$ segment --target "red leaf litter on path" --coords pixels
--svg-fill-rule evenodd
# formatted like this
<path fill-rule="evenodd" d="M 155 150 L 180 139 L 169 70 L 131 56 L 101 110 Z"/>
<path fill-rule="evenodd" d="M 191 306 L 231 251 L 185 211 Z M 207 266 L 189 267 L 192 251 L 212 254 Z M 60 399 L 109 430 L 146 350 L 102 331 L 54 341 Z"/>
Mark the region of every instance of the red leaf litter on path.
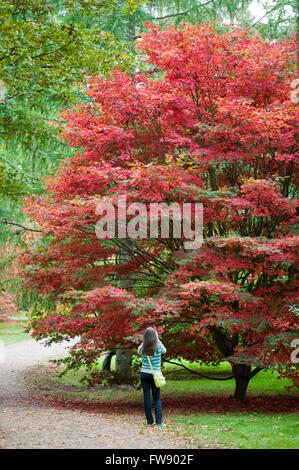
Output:
<path fill-rule="evenodd" d="M 239 412 L 273 414 L 287 412 L 295 412 L 299 410 L 299 397 L 275 396 L 249 396 L 246 401 L 239 401 L 229 397 L 219 397 L 207 396 L 199 398 L 191 395 L 181 399 L 170 397 L 162 398 L 163 409 L 167 412 L 180 413 L 222 413 Z M 63 409 L 73 409 L 95 413 L 106 413 L 110 414 L 131 413 L 138 414 L 144 410 L 141 401 L 139 403 L 123 400 L 104 402 L 90 402 L 79 399 L 73 400 L 57 398 L 33 397 L 30 402 L 36 402 L 43 406 L 51 406 Z"/>

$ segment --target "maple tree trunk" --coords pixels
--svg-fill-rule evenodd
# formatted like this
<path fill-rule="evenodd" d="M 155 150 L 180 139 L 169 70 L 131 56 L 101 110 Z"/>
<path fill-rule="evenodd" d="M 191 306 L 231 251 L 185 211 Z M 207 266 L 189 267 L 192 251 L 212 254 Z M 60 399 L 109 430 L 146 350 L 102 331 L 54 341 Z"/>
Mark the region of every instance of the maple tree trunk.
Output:
<path fill-rule="evenodd" d="M 232 374 L 235 379 L 235 385 L 234 398 L 238 400 L 245 400 L 246 394 L 249 382 L 252 377 L 251 372 L 251 367 L 244 364 L 232 364 Z M 238 343 L 238 337 L 239 336 L 235 335 L 231 338 L 218 328 L 211 329 L 214 339 L 219 350 L 223 355 L 224 357 L 228 357 L 234 355 L 234 349 Z"/>
<path fill-rule="evenodd" d="M 122 383 L 126 383 L 130 382 L 132 374 L 131 363 L 132 365 L 132 350 L 126 348 L 119 344 L 119 345 L 116 346 L 116 355 L 115 372 L 116 380 Z"/>
<path fill-rule="evenodd" d="M 232 369 L 235 380 L 235 387 L 234 398 L 238 400 L 245 400 L 247 390 L 250 379 L 251 366 L 247 366 L 242 364 L 236 364 L 232 366 Z"/>
<path fill-rule="evenodd" d="M 110 372 L 111 370 L 111 362 L 112 358 L 115 354 L 115 350 L 114 350 L 107 352 L 107 353 L 104 358 L 102 366 L 102 370 Z"/>
<path fill-rule="evenodd" d="M 116 347 L 115 375 L 118 381 L 121 382 L 126 383 L 130 381 L 132 374 L 131 365 L 132 367 L 132 350 L 128 349 L 120 344 L 119 343 Z M 131 257 L 130 250 L 132 250 L 132 244 L 129 239 L 124 241 L 123 246 L 120 251 L 120 257 L 121 261 L 126 262 L 130 261 Z M 120 280 L 120 287 L 124 289 L 130 288 L 132 286 L 132 282 L 129 276 L 124 275 Z M 128 250 L 125 248 L 128 247 Z"/>

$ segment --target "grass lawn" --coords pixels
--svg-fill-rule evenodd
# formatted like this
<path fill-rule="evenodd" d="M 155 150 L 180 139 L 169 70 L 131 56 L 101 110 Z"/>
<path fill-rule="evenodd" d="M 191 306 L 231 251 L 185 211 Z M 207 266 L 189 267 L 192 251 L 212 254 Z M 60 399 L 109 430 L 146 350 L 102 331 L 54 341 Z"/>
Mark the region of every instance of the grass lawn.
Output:
<path fill-rule="evenodd" d="M 171 416 L 171 421 L 183 426 L 186 433 L 196 442 L 203 437 L 209 441 L 212 445 L 251 449 L 292 448 L 299 448 L 299 414 L 295 412 L 277 412 L 274 407 L 273 412 L 260 413 L 250 410 L 224 413 L 210 412 L 186 414 L 179 413 Z M 254 397 L 259 397 L 266 402 L 269 397 L 294 398 L 294 392 L 289 392 L 284 388 L 291 383 L 286 380 L 278 380 L 277 375 L 267 371 L 262 371 L 251 380 L 247 393 L 248 400 Z M 220 395 L 228 397 L 232 394 L 234 381 L 217 382 L 206 379 L 192 379 L 189 386 L 187 380 L 180 380 L 170 384 L 172 389 L 173 385 L 181 394 L 183 399 L 184 391 L 196 387 L 199 392 L 199 399 L 205 396 L 216 397 Z M 229 376 L 229 368 L 223 364 L 215 373 L 212 368 L 200 369 L 204 374 L 212 376 L 226 372 Z M 174 392 L 170 388 L 170 394 Z"/>
<path fill-rule="evenodd" d="M 199 377 L 184 370 L 178 370 L 176 366 L 168 365 L 163 369 L 168 382 L 161 392 L 165 420 L 171 429 L 190 438 L 190 447 L 225 447 L 255 449 L 299 448 L 299 413 L 298 415 L 299 404 L 294 392 L 285 390 L 285 386 L 291 383 L 287 380 L 280 380 L 269 371 L 263 371 L 256 375 L 250 383 L 247 395 L 248 399 L 247 403 L 240 405 L 230 398 L 233 392 L 234 380 L 214 381 Z M 69 401 L 69 407 L 80 407 L 80 401 L 84 404 L 83 409 L 97 412 L 123 414 L 133 413 L 143 414 L 142 391 L 132 387 L 120 386 L 98 386 L 90 388 L 80 382 L 86 372 L 82 370 L 69 372 L 60 379 L 55 368 L 44 371 L 45 380 L 53 382 L 42 387 L 50 397 L 56 396 L 61 400 L 62 406 Z M 206 375 L 224 377 L 230 375 L 229 365 L 225 363 L 218 367 L 201 367 L 200 371 Z M 38 368 L 32 380 L 37 384 L 40 380 Z M 196 365 L 185 362 L 188 366 L 196 368 Z"/>
<path fill-rule="evenodd" d="M 28 333 L 24 333 L 24 329 L 27 325 L 26 316 L 20 314 L 20 315 L 12 317 L 11 318 L 12 321 L 0 321 L 0 340 L 5 344 L 10 344 L 27 339 L 29 339 L 32 337 Z"/>
<path fill-rule="evenodd" d="M 294 413 L 269 414 L 238 412 L 239 413 L 218 414 L 213 415 L 200 413 L 192 415 L 183 415 L 179 414 L 171 417 L 171 420 L 184 428 L 186 435 L 191 437 L 195 443 L 204 437 L 207 440 L 213 445 L 249 449 L 270 449 L 281 448 L 288 449 L 299 448 L 299 436 L 298 432 L 299 424 L 299 415 Z"/>

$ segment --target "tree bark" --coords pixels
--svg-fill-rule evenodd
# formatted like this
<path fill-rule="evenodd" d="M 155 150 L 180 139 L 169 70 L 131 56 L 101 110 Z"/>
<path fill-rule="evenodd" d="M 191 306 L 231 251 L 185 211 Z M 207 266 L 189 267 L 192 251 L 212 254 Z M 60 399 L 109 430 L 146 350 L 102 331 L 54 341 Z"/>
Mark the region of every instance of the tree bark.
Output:
<path fill-rule="evenodd" d="M 119 382 L 126 383 L 130 382 L 132 374 L 131 365 L 132 367 L 132 350 L 128 349 L 119 343 L 116 347 L 115 377 Z M 124 262 L 130 261 L 131 257 L 130 251 L 132 251 L 132 243 L 127 239 L 123 241 L 123 247 L 120 251 L 120 260 Z M 128 289 L 132 287 L 132 280 L 130 279 L 130 275 L 124 275 L 120 280 L 120 288 L 124 289 Z M 128 250 L 125 248 L 128 247 Z"/>
<path fill-rule="evenodd" d="M 115 376 L 118 382 L 123 383 L 128 383 L 131 381 L 132 373 L 131 365 L 132 363 L 132 349 L 126 348 L 120 344 L 116 346 L 116 355 L 115 372 Z"/>
<path fill-rule="evenodd" d="M 246 396 L 246 393 L 250 379 L 262 369 L 257 368 L 252 374 L 251 371 L 251 367 L 244 364 L 232 364 L 232 374 L 235 379 L 235 385 L 234 398 L 238 400 L 245 400 Z M 223 354 L 224 358 L 228 358 L 234 354 L 234 350 L 238 343 L 238 335 L 234 335 L 230 337 L 223 331 L 219 328 L 215 327 L 210 329 L 214 339 L 219 351 Z"/>
<path fill-rule="evenodd" d="M 245 400 L 246 396 L 246 394 L 249 382 L 251 378 L 251 366 L 249 366 L 242 364 L 234 364 L 233 366 L 232 364 L 232 369 L 235 380 L 235 385 L 234 398 L 237 400 Z"/>
<path fill-rule="evenodd" d="M 102 370 L 110 372 L 111 370 L 111 362 L 112 358 L 115 354 L 115 350 L 114 350 L 107 352 L 107 353 L 104 358 L 102 366 Z"/>

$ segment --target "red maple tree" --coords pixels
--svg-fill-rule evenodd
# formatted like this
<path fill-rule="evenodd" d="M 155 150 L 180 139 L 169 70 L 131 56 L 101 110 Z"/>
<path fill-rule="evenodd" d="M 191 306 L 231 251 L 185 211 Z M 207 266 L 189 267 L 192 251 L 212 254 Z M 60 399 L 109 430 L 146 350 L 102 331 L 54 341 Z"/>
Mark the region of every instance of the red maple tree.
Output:
<path fill-rule="evenodd" d="M 85 98 L 75 108 L 62 113 L 62 138 L 78 152 L 47 179 L 45 195 L 26 198 L 24 210 L 43 231 L 22 255 L 22 270 L 26 287 L 63 302 L 62 310 L 33 316 L 34 335 L 54 341 L 81 335 L 69 361 L 70 367 L 93 362 L 100 352 L 119 343 L 132 347 L 138 343 L 145 326 L 153 325 L 162 333 L 170 359 L 178 356 L 207 363 L 229 360 L 236 383 L 235 398 L 244 398 L 249 381 L 263 368 L 274 368 L 298 384 L 298 375 L 291 361 L 291 342 L 298 332 L 298 315 L 290 307 L 296 303 L 298 283 L 296 278 L 298 239 L 295 233 L 298 154 L 296 139 L 298 116 L 296 105 L 290 98 L 292 81 L 296 71 L 295 39 L 269 43 L 245 29 L 233 28 L 219 35 L 211 24 L 174 26 L 161 30 L 156 25 L 148 24 L 148 30 L 137 45 L 149 64 L 148 71 L 129 74 L 116 70 L 110 78 L 90 77 L 84 90 Z M 115 237 L 101 241 L 94 232 L 99 216 L 94 212 L 100 201 L 115 203 L 119 195 L 126 195 L 127 204 L 142 203 L 149 212 L 151 203 L 203 203 L 203 246 L 193 250 L 184 249 L 185 238 L 166 237 L 134 239 Z"/>

